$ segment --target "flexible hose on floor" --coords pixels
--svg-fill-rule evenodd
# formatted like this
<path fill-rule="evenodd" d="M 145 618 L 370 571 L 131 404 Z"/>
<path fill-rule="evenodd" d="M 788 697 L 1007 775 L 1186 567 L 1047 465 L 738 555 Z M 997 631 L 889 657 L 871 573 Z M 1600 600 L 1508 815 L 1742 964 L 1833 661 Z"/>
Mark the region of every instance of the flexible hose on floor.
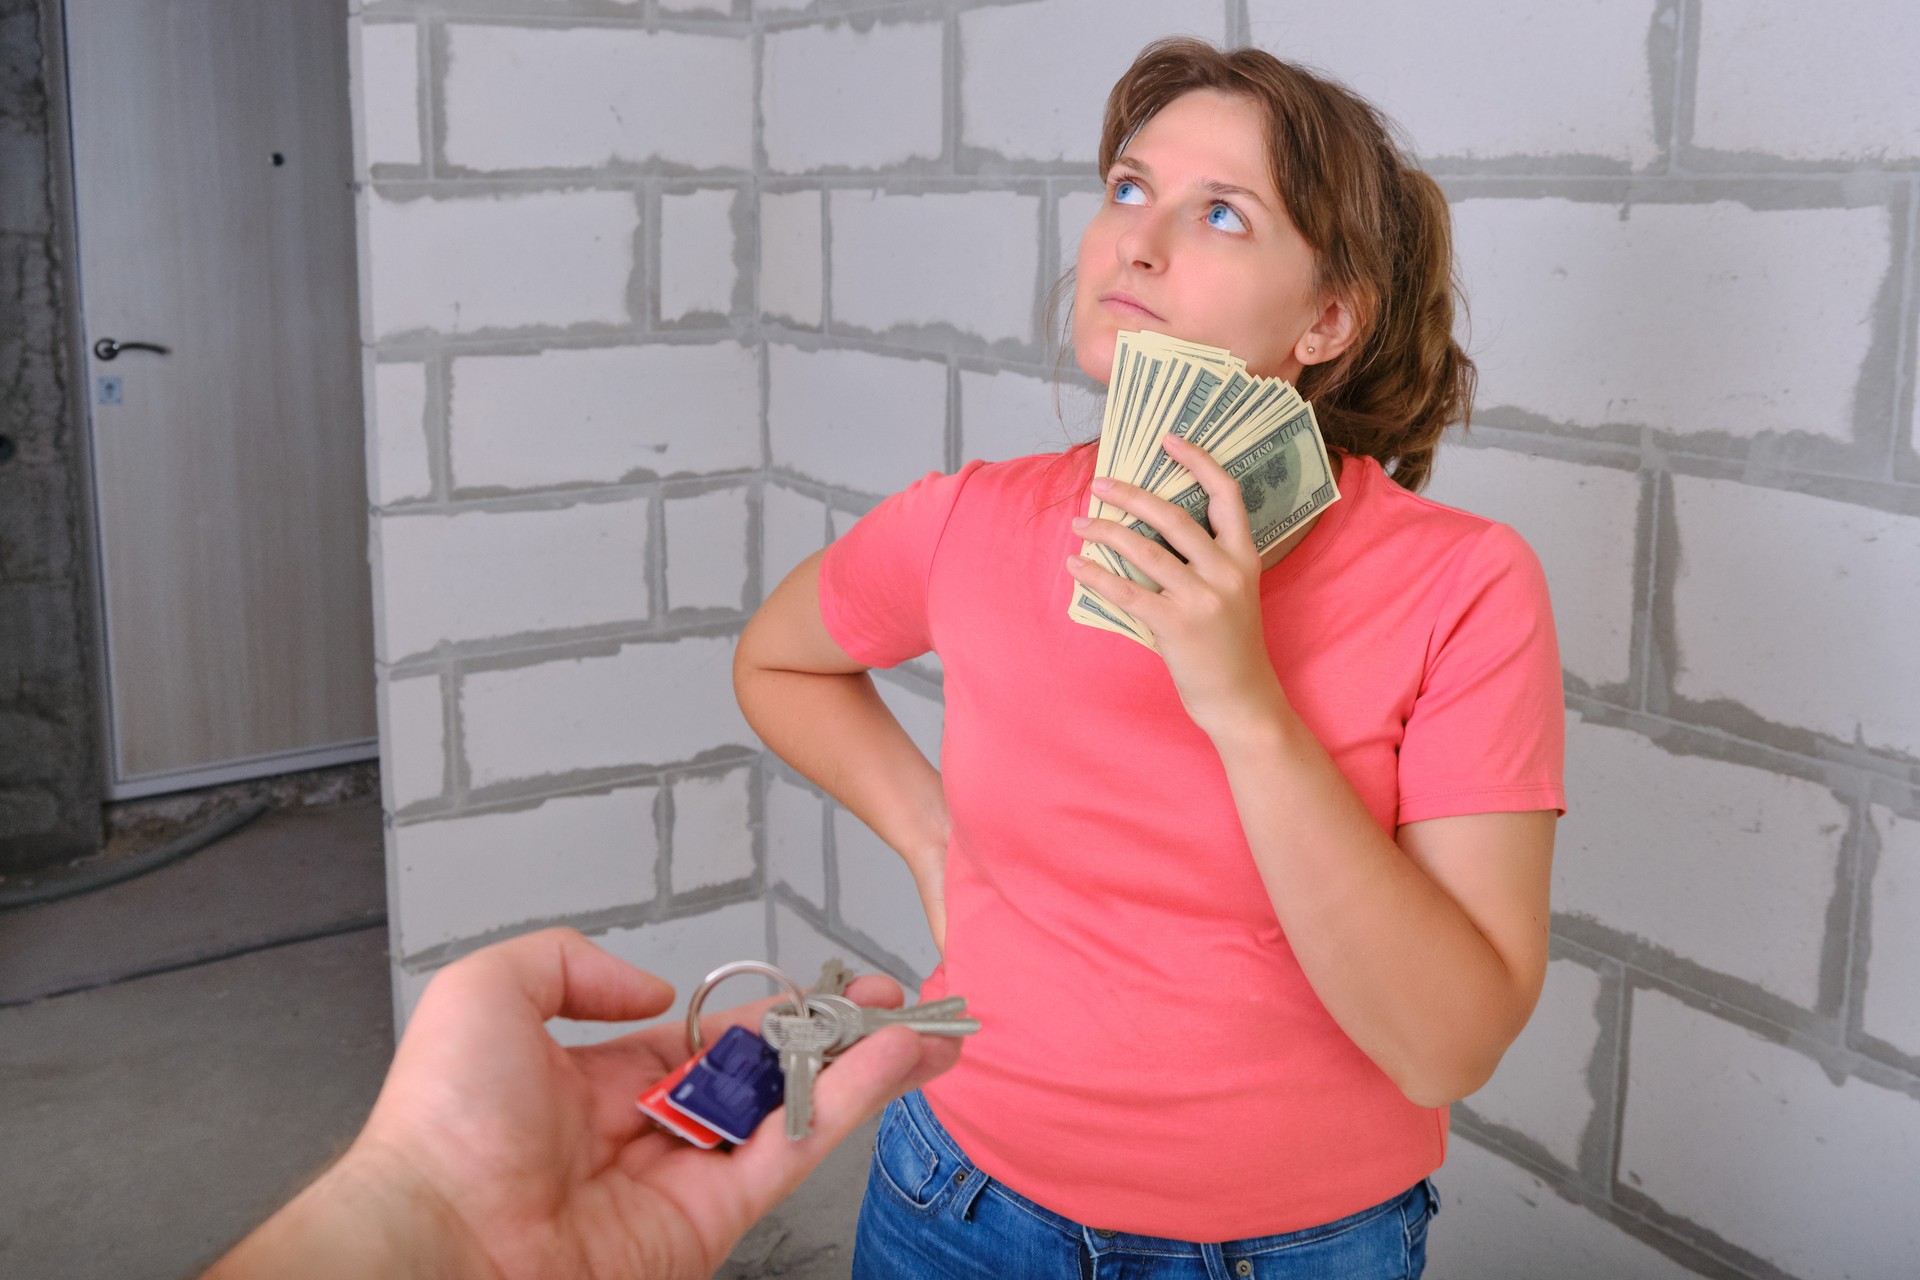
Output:
<path fill-rule="evenodd" d="M 268 809 L 266 802 L 255 802 L 214 820 L 180 838 L 142 854 L 89 868 L 72 876 L 0 893 L 0 911 L 50 902 L 90 892 L 144 875 L 187 857 L 253 821 Z"/>

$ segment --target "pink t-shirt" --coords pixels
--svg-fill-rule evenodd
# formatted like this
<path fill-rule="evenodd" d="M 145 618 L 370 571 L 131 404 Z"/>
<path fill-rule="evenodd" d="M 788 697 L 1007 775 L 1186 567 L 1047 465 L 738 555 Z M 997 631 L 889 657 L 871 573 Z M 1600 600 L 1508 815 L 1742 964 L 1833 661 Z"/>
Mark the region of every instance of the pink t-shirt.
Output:
<path fill-rule="evenodd" d="M 923 994 L 963 993 L 983 1023 L 954 1070 L 925 1088 L 935 1113 L 984 1172 L 1056 1212 L 1100 1228 L 1206 1241 L 1286 1232 L 1341 1218 L 1401 1192 L 1443 1163 L 1447 1110 L 1414 1106 L 1336 1025 L 1302 975 L 1256 869 L 1216 750 L 1183 710 L 1161 657 L 1125 638 L 1069 621 L 1071 518 L 1084 512 L 1094 454 L 1089 449 L 933 474 L 879 505 L 826 552 L 820 599 L 828 631 L 855 660 L 882 668 L 934 649 L 942 662 L 946 710 L 941 765 L 953 830 L 946 863 L 947 949 Z M 1536 557 L 1512 529 L 1404 492 L 1370 459 L 1344 458 L 1340 500 L 1261 581 L 1267 644 L 1286 693 L 1383 828 L 1447 815 L 1562 808 L 1563 687 L 1547 591 Z"/>

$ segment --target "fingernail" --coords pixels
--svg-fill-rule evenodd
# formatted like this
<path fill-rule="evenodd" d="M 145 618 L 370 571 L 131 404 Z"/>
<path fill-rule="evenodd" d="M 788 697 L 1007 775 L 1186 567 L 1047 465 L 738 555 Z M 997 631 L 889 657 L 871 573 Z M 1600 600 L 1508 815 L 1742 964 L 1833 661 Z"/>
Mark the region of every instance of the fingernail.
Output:
<path fill-rule="evenodd" d="M 1076 569 L 1085 565 L 1086 561 L 1083 557 L 1077 554 L 1073 554 L 1068 557 L 1066 562 L 1069 569 Z"/>
<path fill-rule="evenodd" d="M 1102 476 L 1094 479 L 1091 486 L 1094 492 L 1105 492 L 1109 490 L 1113 487 L 1113 482 L 1111 478 Z"/>
<path fill-rule="evenodd" d="M 1091 523 L 1088 517 L 1074 517 L 1070 526 L 1077 532 L 1082 531 L 1088 527 Z"/>

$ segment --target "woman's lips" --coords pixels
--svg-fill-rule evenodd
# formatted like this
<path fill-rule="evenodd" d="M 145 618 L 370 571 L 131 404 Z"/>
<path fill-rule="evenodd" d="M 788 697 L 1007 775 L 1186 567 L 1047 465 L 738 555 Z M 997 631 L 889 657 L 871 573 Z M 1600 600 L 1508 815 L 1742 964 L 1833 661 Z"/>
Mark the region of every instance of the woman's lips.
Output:
<path fill-rule="evenodd" d="M 1157 320 L 1163 319 L 1159 315 L 1129 295 L 1119 292 L 1111 292 L 1101 296 L 1100 301 L 1104 304 L 1109 305 L 1123 314 L 1141 316 Z"/>

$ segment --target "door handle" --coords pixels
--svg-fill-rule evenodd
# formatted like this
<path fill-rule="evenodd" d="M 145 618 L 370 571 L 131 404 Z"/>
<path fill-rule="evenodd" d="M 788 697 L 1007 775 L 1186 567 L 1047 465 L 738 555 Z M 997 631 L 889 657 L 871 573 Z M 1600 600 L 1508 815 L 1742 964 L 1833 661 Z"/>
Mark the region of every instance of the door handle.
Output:
<path fill-rule="evenodd" d="M 92 350 L 94 355 L 103 362 L 115 359 L 122 351 L 143 350 L 163 355 L 168 354 L 171 349 L 162 345 L 140 341 L 120 342 L 107 336 L 95 341 Z"/>

